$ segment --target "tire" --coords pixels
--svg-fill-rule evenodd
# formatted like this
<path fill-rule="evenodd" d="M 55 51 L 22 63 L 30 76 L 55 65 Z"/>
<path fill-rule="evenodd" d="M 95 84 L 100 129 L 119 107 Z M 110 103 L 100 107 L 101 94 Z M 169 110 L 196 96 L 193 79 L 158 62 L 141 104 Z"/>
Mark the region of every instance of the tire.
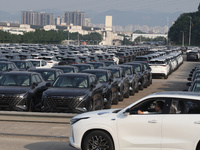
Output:
<path fill-rule="evenodd" d="M 94 110 L 93 101 L 94 100 L 90 100 L 88 107 L 88 111 L 93 111 Z"/>
<path fill-rule="evenodd" d="M 110 136 L 106 133 L 102 131 L 93 131 L 91 132 L 83 139 L 82 150 L 99 150 L 97 149 L 102 150 L 114 150 L 114 145 L 112 140 Z"/>
<path fill-rule="evenodd" d="M 28 112 L 34 112 L 35 103 L 34 102 L 34 98 L 31 98 L 28 109 Z"/>
<path fill-rule="evenodd" d="M 127 90 L 127 91 L 124 95 L 125 98 L 129 98 L 130 97 L 130 93 L 129 86 Z"/>
<path fill-rule="evenodd" d="M 120 94 L 119 101 L 123 101 L 124 99 L 124 87 L 123 90 L 120 91 Z"/>
<path fill-rule="evenodd" d="M 168 79 L 168 75 L 166 75 L 165 74 L 164 79 Z"/>
<path fill-rule="evenodd" d="M 112 95 L 114 94 L 109 94 L 108 101 L 104 106 L 104 109 L 110 109 L 112 104 Z"/>
<path fill-rule="evenodd" d="M 130 95 L 133 95 L 131 96 L 135 95 L 136 89 L 135 90 L 135 85 L 133 85 L 132 88 L 133 90 L 130 91 Z"/>

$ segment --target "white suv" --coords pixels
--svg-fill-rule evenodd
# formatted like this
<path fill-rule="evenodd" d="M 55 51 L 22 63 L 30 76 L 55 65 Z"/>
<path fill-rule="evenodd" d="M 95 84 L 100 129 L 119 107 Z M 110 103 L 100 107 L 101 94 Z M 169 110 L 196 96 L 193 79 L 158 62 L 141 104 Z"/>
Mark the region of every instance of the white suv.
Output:
<path fill-rule="evenodd" d="M 25 60 L 31 61 L 33 65 L 37 68 L 50 68 L 52 67 L 48 64 L 47 63 L 45 60 L 39 59 L 27 59 Z"/>
<path fill-rule="evenodd" d="M 199 101 L 200 93 L 186 92 L 180 92 L 169 92 L 155 93 L 147 96 L 137 101 L 123 109 L 115 109 L 95 111 L 78 115 L 71 119 L 71 129 L 70 144 L 77 149 L 88 150 L 162 150 L 200 150 L 200 99 Z M 155 112 L 158 102 L 162 103 L 162 110 L 159 112 Z M 139 110 L 149 112 L 145 114 L 139 114 Z"/>
<path fill-rule="evenodd" d="M 165 79 L 167 79 L 169 74 L 170 74 L 171 69 L 168 61 L 166 58 L 154 58 L 156 59 L 151 59 L 149 63 L 150 68 L 152 69 L 151 71 L 153 76 L 164 76 Z"/>
<path fill-rule="evenodd" d="M 57 66 L 59 62 L 58 61 L 55 56 L 39 56 L 38 59 L 40 59 L 45 60 L 50 67 L 50 68 L 54 66 Z"/>

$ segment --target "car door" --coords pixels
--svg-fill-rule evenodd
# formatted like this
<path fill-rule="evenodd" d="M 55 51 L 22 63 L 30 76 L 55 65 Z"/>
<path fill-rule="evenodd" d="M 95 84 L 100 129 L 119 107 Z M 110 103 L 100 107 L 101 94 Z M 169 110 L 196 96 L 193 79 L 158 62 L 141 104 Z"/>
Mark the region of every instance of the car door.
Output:
<path fill-rule="evenodd" d="M 198 142 L 199 142 L 200 138 L 200 101 L 198 100 L 178 99 L 172 99 L 172 101 L 169 114 L 166 114 L 163 119 L 162 132 L 162 150 L 176 150 L 174 149 L 181 150 L 195 150 Z"/>
<path fill-rule="evenodd" d="M 140 115 L 142 114 L 137 114 L 138 110 L 146 111 L 146 110 L 150 111 L 154 109 L 156 107 L 153 105 L 158 99 L 147 99 L 142 102 L 130 108 L 130 113 L 131 114 L 127 115 L 124 114 L 118 117 L 117 127 L 118 131 L 118 139 L 120 147 L 120 150 L 161 150 L 161 133 L 163 116 L 166 109 L 167 103 L 168 102 L 164 99 L 161 100 L 165 103 L 162 113 L 151 114 L 146 114 Z"/>

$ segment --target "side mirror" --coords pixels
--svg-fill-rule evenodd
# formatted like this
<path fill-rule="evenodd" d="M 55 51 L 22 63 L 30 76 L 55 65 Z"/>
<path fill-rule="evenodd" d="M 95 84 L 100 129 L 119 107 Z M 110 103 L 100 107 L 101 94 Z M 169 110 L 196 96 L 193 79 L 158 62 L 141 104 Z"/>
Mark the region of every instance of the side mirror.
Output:
<path fill-rule="evenodd" d="M 92 83 L 90 88 L 91 90 L 95 88 L 96 86 L 96 85 Z"/>
<path fill-rule="evenodd" d="M 113 82 L 113 79 L 111 78 L 110 77 L 109 82 Z"/>
<path fill-rule="evenodd" d="M 188 81 L 191 81 L 192 78 L 190 77 L 186 79 L 188 79 Z"/>
<path fill-rule="evenodd" d="M 46 83 L 46 86 L 49 87 L 51 86 L 51 83 Z"/>
<path fill-rule="evenodd" d="M 192 77 L 192 74 L 189 74 L 189 77 Z"/>
<path fill-rule="evenodd" d="M 128 116 L 130 113 L 130 108 L 127 109 L 122 113 Z"/>
<path fill-rule="evenodd" d="M 32 87 L 33 88 L 34 88 L 39 85 L 35 82 L 33 82 Z"/>
<path fill-rule="evenodd" d="M 191 86 L 191 82 L 189 82 L 188 81 L 187 86 Z"/>
<path fill-rule="evenodd" d="M 12 71 L 12 68 L 9 68 L 8 71 Z"/>

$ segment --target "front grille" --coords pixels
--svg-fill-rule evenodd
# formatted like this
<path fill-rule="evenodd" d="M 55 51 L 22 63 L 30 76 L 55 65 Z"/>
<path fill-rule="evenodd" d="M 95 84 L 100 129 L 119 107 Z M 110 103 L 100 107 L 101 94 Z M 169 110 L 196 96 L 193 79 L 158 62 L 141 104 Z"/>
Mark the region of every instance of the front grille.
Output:
<path fill-rule="evenodd" d="M 50 97 L 45 98 L 47 99 L 43 99 L 46 104 L 51 108 L 58 108 L 69 109 L 73 109 L 77 107 L 80 103 L 79 99 L 75 97 L 71 97 L 57 96 L 52 96 Z"/>
<path fill-rule="evenodd" d="M 16 106 L 21 100 L 22 102 L 22 99 L 16 96 L 10 95 L 0 95 L 0 107 L 3 105 Z"/>

